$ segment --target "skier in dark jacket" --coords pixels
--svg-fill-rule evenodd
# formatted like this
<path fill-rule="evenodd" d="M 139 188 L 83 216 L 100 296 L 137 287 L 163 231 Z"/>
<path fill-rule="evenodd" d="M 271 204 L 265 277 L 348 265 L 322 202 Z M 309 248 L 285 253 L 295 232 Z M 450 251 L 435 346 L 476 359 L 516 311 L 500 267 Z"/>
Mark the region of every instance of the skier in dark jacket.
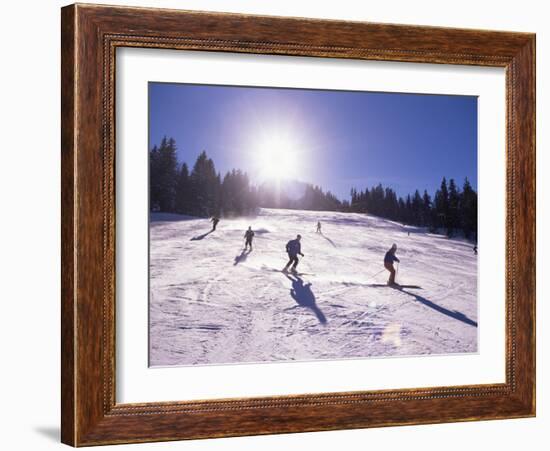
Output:
<path fill-rule="evenodd" d="M 397 249 L 397 245 L 394 243 L 390 249 L 386 253 L 384 259 L 384 265 L 386 269 L 390 272 L 390 276 L 388 281 L 388 285 L 395 285 L 395 279 L 396 271 L 393 265 L 393 261 L 401 262 L 395 255 Z"/>
<path fill-rule="evenodd" d="M 317 225 L 316 233 L 320 233 L 322 234 L 321 228 L 321 224 L 319 220 L 318 222 Z"/>
<path fill-rule="evenodd" d="M 218 223 L 219 223 L 220 219 L 218 217 L 214 216 L 215 217 L 212 217 L 211 221 L 213 225 L 212 227 L 212 231 L 215 231 Z"/>
<path fill-rule="evenodd" d="M 284 266 L 283 272 L 287 271 L 292 263 L 292 271 L 296 271 L 296 268 L 299 262 L 298 255 L 305 256 L 301 251 L 301 235 L 298 234 L 296 239 L 289 241 L 286 246 L 286 250 L 289 258 L 289 260 L 285 267 Z"/>
<path fill-rule="evenodd" d="M 251 252 L 252 250 L 252 242 L 254 235 L 255 235 L 253 230 L 252 230 L 250 225 L 247 231 L 246 231 L 244 235 L 245 241 L 245 251 L 249 246 L 250 250 Z"/>

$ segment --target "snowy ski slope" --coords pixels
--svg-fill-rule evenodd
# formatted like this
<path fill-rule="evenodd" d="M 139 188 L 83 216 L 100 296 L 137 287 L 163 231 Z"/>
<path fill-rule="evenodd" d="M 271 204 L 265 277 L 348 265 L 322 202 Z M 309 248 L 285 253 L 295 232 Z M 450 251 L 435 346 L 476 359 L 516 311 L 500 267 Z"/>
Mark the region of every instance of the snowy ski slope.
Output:
<path fill-rule="evenodd" d="M 430 354 L 472 353 L 477 351 L 477 258 L 470 243 L 427 233 L 423 230 L 367 215 L 326 212 L 263 209 L 257 218 L 222 219 L 215 232 L 207 234 L 212 225 L 208 220 L 158 213 L 151 215 L 150 238 L 150 366 L 158 366 L 423 355 Z M 301 275 L 284 274 L 279 271 L 286 263 L 285 244 L 299 232 L 302 236 L 302 251 L 305 255 L 298 268 Z M 398 246 L 397 256 L 401 260 L 397 276 L 397 283 L 422 287 L 396 289 L 385 286 L 389 274 L 383 267 L 384 254 L 394 241 Z M 252 253 L 243 252 L 245 230 L 250 224 L 256 234 Z M 322 224 L 322 235 L 314 232 L 319 219 Z"/>

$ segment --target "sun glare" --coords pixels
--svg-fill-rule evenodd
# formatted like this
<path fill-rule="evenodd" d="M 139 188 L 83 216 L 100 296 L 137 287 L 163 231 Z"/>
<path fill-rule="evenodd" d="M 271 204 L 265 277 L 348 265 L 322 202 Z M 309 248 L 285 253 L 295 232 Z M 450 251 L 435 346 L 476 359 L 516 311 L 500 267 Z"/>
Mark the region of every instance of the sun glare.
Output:
<path fill-rule="evenodd" d="M 259 171 L 263 179 L 274 179 L 279 180 L 292 178 L 297 175 L 297 167 L 299 163 L 299 151 L 298 146 L 294 140 L 293 141 L 289 135 L 273 133 L 275 134 L 263 136 L 256 146 L 256 153 L 258 160 Z"/>

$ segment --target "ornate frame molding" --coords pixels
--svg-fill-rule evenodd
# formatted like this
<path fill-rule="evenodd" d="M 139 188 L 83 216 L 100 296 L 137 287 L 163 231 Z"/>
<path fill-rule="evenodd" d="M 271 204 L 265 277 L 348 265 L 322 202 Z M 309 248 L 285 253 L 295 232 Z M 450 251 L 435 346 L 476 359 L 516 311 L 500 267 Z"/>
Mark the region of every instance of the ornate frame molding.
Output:
<path fill-rule="evenodd" d="M 534 416 L 535 407 L 535 38 L 532 34 L 254 16 L 76 4 L 62 9 L 62 442 L 75 446 L 367 427 Z M 311 395 L 134 404 L 117 404 L 115 397 L 115 238 L 115 68 L 117 47 L 139 47 L 226 52 L 254 53 L 506 67 L 507 140 L 506 209 L 506 383 L 502 384 L 318 394 Z"/>

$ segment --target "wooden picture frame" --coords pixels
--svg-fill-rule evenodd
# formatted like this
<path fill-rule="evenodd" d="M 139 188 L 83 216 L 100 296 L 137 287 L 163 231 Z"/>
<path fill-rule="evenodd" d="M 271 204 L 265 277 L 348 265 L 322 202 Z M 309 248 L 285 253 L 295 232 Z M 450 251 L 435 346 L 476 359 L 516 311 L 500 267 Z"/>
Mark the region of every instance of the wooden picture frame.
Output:
<path fill-rule="evenodd" d="M 227 14 L 75 4 L 62 9 L 62 358 L 62 442 L 75 446 L 126 443 L 447 422 L 527 417 L 535 414 L 535 34 Z M 122 404 L 115 400 L 115 182 L 115 50 L 119 47 L 138 47 L 375 60 L 502 67 L 506 69 L 506 193 L 506 282 L 506 383 L 499 384 L 389 390 L 255 398 Z"/>

